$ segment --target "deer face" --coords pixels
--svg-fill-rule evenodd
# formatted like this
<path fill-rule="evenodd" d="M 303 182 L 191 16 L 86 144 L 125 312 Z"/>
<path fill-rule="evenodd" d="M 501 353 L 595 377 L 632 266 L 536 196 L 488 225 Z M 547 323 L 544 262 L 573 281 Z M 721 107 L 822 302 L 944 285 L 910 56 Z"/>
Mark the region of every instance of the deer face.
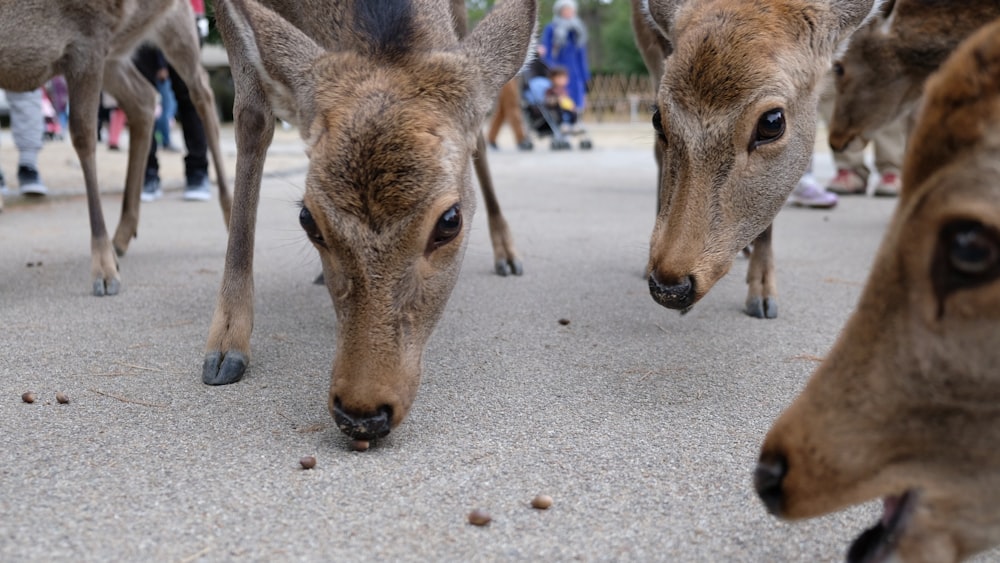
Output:
<path fill-rule="evenodd" d="M 1000 340 L 1000 128 L 1000 27 L 998 23 L 978 36 L 983 43 L 971 45 L 928 84 L 928 97 L 911 139 L 904 172 L 907 183 L 856 310 L 831 351 L 795 402 L 778 418 L 765 439 L 755 477 L 756 489 L 771 512 L 785 518 L 811 517 L 882 496 L 886 512 L 878 524 L 855 541 L 848 558 L 853 561 L 887 560 L 894 555 L 908 561 L 957 561 L 1000 542 L 1000 516 L 995 509 L 1000 499 Z"/>
<path fill-rule="evenodd" d="M 814 142 L 818 85 L 849 20 L 856 25 L 872 6 L 843 2 L 838 7 L 846 12 L 849 3 L 859 15 L 853 20 L 831 8 L 787 0 L 759 3 L 712 0 L 705 2 L 652 2 L 648 6 L 650 14 L 674 49 L 666 61 L 653 122 L 664 159 L 659 194 L 660 209 L 651 239 L 649 265 L 651 294 L 657 302 L 669 308 L 684 309 L 694 305 L 730 269 L 734 256 L 768 227 L 808 165 Z"/>
<path fill-rule="evenodd" d="M 889 124 L 896 118 L 912 107 L 912 102 L 919 96 L 922 80 L 915 79 L 904 67 L 895 50 L 900 39 L 886 29 L 886 21 L 882 18 L 877 18 L 853 35 L 849 48 L 832 66 L 837 93 L 835 107 L 829 128 L 829 144 L 834 151 L 842 151 L 852 147 L 862 148 L 877 130 Z"/>
<path fill-rule="evenodd" d="M 340 429 L 357 440 L 384 436 L 404 419 L 413 402 L 420 381 L 422 352 L 457 279 L 469 226 L 475 208 L 470 169 L 480 124 L 501 86 L 522 67 L 535 23 L 535 2 L 510 0 L 491 12 L 465 40 L 457 41 L 448 4 L 438 2 L 399 3 L 395 12 L 376 9 L 371 4 L 343 2 L 330 7 L 354 14 L 355 26 L 325 43 L 343 47 L 329 52 L 280 17 L 250 0 L 236 2 L 233 18 L 273 113 L 299 126 L 309 147 L 310 165 L 298 220 L 322 260 L 325 281 L 339 319 L 328 406 Z"/>
<path fill-rule="evenodd" d="M 467 87 L 460 78 L 461 64 L 443 58 L 431 64 L 414 64 L 390 68 L 373 68 L 352 57 L 333 56 L 320 67 L 331 80 L 319 89 L 310 143 L 310 167 L 299 221 L 322 259 L 325 281 L 338 314 L 337 354 L 332 371 L 329 408 L 343 430 L 358 438 L 374 437 L 401 422 L 412 404 L 420 378 L 422 352 L 458 276 L 468 228 L 475 209 L 470 170 L 476 130 L 473 123 L 456 119 L 440 108 L 457 105 Z"/>

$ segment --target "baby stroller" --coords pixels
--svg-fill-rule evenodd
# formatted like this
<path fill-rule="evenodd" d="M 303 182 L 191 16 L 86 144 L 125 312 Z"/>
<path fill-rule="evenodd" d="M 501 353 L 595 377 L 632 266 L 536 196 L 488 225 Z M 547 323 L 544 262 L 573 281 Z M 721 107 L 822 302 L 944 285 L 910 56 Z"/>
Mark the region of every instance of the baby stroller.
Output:
<path fill-rule="evenodd" d="M 553 136 L 549 147 L 553 150 L 568 150 L 572 148 L 568 137 L 572 135 L 578 135 L 582 137 L 579 143 L 580 149 L 587 150 L 593 147 L 591 140 L 584 129 L 578 127 L 566 132 L 560 127 L 558 111 L 548 107 L 545 100 L 547 91 L 552 87 L 552 82 L 548 77 L 549 69 L 541 60 L 536 58 L 522 76 L 523 84 L 521 100 L 525 123 L 540 137 Z"/>

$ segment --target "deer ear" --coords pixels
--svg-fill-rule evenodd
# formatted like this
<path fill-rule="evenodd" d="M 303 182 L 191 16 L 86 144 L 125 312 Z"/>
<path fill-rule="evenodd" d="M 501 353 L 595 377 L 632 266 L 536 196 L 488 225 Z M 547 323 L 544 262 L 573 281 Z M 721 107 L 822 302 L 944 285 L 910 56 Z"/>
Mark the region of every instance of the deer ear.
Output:
<path fill-rule="evenodd" d="M 871 18 L 882 15 L 890 9 L 893 2 L 889 1 L 890 7 L 885 7 L 885 0 L 831 0 L 830 8 L 835 20 L 832 39 L 835 45 L 840 45 L 839 50 L 843 50 L 846 46 L 846 42 L 854 31 L 863 25 Z"/>
<path fill-rule="evenodd" d="M 682 0 L 642 0 L 642 10 L 646 17 L 666 40 L 670 40 L 670 36 L 676 15 L 682 3 Z"/>
<path fill-rule="evenodd" d="M 530 46 L 533 42 L 535 33 L 537 4 L 535 0 L 504 0 L 489 13 L 461 43 L 461 49 L 478 67 L 485 82 L 482 86 L 491 103 L 503 85 L 517 74 L 525 64 Z"/>
<path fill-rule="evenodd" d="M 324 54 L 324 50 L 311 39 L 279 15 L 252 0 L 232 0 L 228 2 L 218 2 L 217 14 L 220 20 L 224 18 L 230 25 L 220 25 L 228 51 L 237 50 L 255 69 L 268 101 L 275 115 L 305 130 L 311 120 L 314 88 L 312 65 L 315 60 Z"/>

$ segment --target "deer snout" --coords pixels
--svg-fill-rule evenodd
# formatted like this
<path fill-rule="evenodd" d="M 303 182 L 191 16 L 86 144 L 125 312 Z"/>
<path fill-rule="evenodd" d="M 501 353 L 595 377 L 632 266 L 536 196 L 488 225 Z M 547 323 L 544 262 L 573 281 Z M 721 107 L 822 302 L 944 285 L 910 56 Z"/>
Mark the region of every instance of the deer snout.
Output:
<path fill-rule="evenodd" d="M 675 276 L 665 276 L 654 271 L 649 274 L 649 287 L 652 298 L 662 306 L 672 309 L 685 309 L 693 305 L 696 296 L 694 279 L 691 275 Z"/>
<path fill-rule="evenodd" d="M 335 397 L 332 406 L 332 414 L 339 429 L 351 438 L 357 440 L 370 440 L 388 435 L 391 429 L 393 416 L 393 408 L 388 405 L 383 405 L 373 412 L 353 412 L 345 409 L 339 397 Z"/>
<path fill-rule="evenodd" d="M 753 476 L 755 490 L 764 503 L 767 509 L 772 515 L 781 516 L 783 507 L 783 483 L 787 470 L 787 461 L 785 457 L 779 454 L 763 454 L 755 469 Z"/>
<path fill-rule="evenodd" d="M 829 144 L 831 149 L 835 152 L 842 152 L 848 150 L 862 150 L 868 142 L 863 136 L 850 131 L 840 130 L 831 130 L 829 137 Z"/>

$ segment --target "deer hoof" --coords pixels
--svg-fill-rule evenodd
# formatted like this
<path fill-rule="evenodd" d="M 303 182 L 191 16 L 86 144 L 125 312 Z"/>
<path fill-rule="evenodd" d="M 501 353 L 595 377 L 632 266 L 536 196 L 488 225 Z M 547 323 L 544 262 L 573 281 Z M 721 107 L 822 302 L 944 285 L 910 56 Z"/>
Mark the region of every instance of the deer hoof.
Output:
<path fill-rule="evenodd" d="M 222 385 L 234 383 L 240 381 L 244 375 L 249 363 L 247 356 L 237 351 L 231 351 L 223 356 L 222 352 L 212 352 L 206 355 L 203 365 L 203 371 L 202 378 L 204 383 L 208 385 Z"/>
<path fill-rule="evenodd" d="M 509 260 L 501 259 L 496 260 L 495 265 L 495 271 L 497 275 L 504 277 L 511 275 L 519 276 L 523 275 L 523 263 L 518 259 L 514 258 Z"/>
<path fill-rule="evenodd" d="M 749 297 L 746 302 L 745 313 L 752 317 L 765 319 L 773 319 L 778 317 L 777 299 L 773 298 Z"/>
<path fill-rule="evenodd" d="M 102 279 L 98 279 L 93 282 L 93 296 L 103 297 L 101 296 L 113 296 L 118 294 L 120 289 L 120 281 L 116 279 L 111 279 L 106 281 Z"/>

